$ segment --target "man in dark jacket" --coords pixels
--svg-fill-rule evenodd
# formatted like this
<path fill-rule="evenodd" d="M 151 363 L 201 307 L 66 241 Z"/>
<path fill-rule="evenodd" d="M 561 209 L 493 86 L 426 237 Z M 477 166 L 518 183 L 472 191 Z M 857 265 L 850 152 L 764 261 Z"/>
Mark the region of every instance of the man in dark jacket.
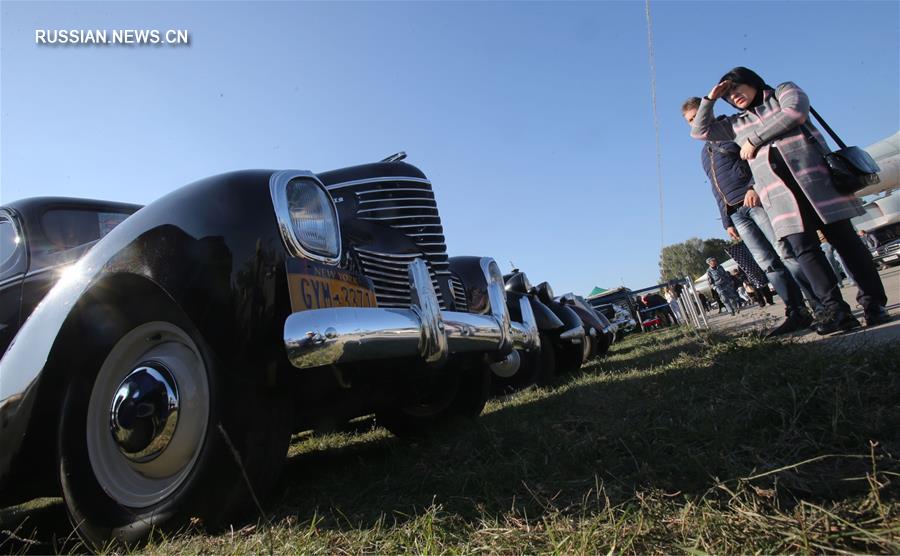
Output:
<path fill-rule="evenodd" d="M 774 336 L 806 328 L 811 324 L 812 319 L 803 302 L 803 295 L 795 278 L 802 282 L 805 278 L 800 269 L 799 264 L 785 245 L 777 240 L 770 221 L 753 188 L 752 176 L 748 163 L 740 158 L 740 147 L 735 143 L 706 141 L 701 154 L 702 165 L 711 183 L 714 198 L 718 204 L 723 225 L 730 237 L 735 240 L 742 239 L 755 260 L 786 305 L 786 320 L 766 335 Z M 682 105 L 683 117 L 690 126 L 702 100 L 694 96 Z M 810 300 L 817 304 L 816 298 L 810 293 L 812 288 L 806 288 Z"/>
<path fill-rule="evenodd" d="M 720 265 L 715 257 L 710 257 L 705 260 L 709 266 L 706 274 L 709 285 L 717 292 L 721 301 L 726 307 L 732 316 L 740 312 L 740 302 L 732 276 Z"/>

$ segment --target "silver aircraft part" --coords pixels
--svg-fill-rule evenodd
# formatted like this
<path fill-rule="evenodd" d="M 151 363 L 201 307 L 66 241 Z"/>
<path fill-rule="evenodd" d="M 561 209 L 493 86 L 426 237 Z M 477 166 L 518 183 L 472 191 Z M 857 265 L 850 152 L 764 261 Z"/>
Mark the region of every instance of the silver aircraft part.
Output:
<path fill-rule="evenodd" d="M 380 359 L 419 357 L 434 365 L 441 365 L 450 354 L 492 352 L 504 357 L 514 349 L 531 350 L 539 345 L 536 323 L 530 304 L 520 303 L 524 322 L 511 322 L 506 306 L 504 291 L 499 287 L 495 275 L 500 271 L 493 259 L 483 259 L 482 268 L 489 286 L 488 292 L 492 313 L 486 315 L 440 310 L 425 262 L 416 258 L 410 265 L 409 274 L 414 301 L 410 308 L 364 308 L 344 307 L 319 309 L 294 313 L 285 320 L 284 340 L 288 358 L 297 369 Z"/>

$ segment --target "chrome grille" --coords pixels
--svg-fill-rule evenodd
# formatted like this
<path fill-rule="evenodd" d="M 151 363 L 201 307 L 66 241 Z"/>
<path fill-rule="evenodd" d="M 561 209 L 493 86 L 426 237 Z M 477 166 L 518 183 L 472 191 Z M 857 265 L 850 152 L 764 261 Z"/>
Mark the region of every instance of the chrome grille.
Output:
<path fill-rule="evenodd" d="M 465 289 L 463 284 L 460 278 L 454 274 L 450 278 L 450 286 L 452 295 L 454 300 L 455 311 L 468 312 L 468 307 Z"/>
<path fill-rule="evenodd" d="M 387 225 L 405 234 L 419 247 L 435 273 L 439 275 L 449 275 L 449 263 L 443 230 L 430 182 L 426 179 L 407 177 L 382 177 L 330 185 L 326 188 L 333 193 L 338 190 L 343 194 L 351 192 L 356 195 L 358 202 L 357 217 L 363 220 L 367 220 Z"/>
<path fill-rule="evenodd" d="M 426 260 L 441 307 L 447 309 L 437 278 L 450 277 L 449 262 L 441 221 L 430 182 L 425 179 L 401 176 L 372 178 L 329 185 L 327 189 L 334 195 L 355 194 L 357 201 L 356 218 L 389 226 L 410 238 L 420 250 L 422 254 L 398 254 L 379 252 L 357 248 L 356 252 L 365 274 L 373 280 L 379 305 L 387 307 L 406 307 L 410 303 L 408 264 L 418 256 Z"/>
<path fill-rule="evenodd" d="M 382 307 L 409 307 L 411 300 L 408 269 L 410 263 L 422 255 L 414 254 L 390 254 L 355 248 L 355 252 L 362 267 L 363 273 L 373 282 L 378 305 Z M 432 284 L 436 292 L 440 307 L 446 310 L 446 305 L 434 271 L 430 262 L 426 261 L 432 278 Z"/>
<path fill-rule="evenodd" d="M 900 251 L 900 241 L 895 241 L 878 247 L 872 252 L 876 256 L 884 256 L 896 251 Z"/>

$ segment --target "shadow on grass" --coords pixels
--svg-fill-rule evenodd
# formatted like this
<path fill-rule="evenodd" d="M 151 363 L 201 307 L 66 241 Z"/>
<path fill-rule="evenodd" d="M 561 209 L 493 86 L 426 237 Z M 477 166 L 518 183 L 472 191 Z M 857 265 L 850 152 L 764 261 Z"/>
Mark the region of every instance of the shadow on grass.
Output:
<path fill-rule="evenodd" d="M 10 508 L 0 509 L 0 554 L 32 553 L 43 554 L 76 550 L 79 544 L 67 517 L 64 504 L 61 499 L 41 499 Z"/>
<path fill-rule="evenodd" d="M 882 471 L 899 472 L 900 432 L 900 352 L 896 347 L 856 356 L 852 365 L 805 344 L 765 344 L 754 338 L 731 340 L 703 351 L 696 343 L 678 344 L 659 338 L 668 348 L 650 350 L 633 347 L 630 358 L 603 360 L 592 364 L 593 372 L 571 377 L 551 391 L 532 390 L 489 410 L 477 422 L 441 432 L 425 442 L 413 443 L 383 437 L 337 449 L 303 454 L 289 460 L 278 515 L 305 519 L 316 513 L 325 527 L 371 527 L 386 513 L 401 521 L 436 503 L 469 521 L 511 510 L 534 517 L 551 508 L 577 506 L 601 485 L 613 505 L 633 499 L 636 490 L 655 489 L 691 498 L 703 496 L 721 480 L 735 480 L 832 453 L 836 456 L 760 478 L 755 484 L 768 488 L 777 479 L 788 504 L 797 500 L 837 500 L 866 494 L 869 484 L 863 479 L 875 464 Z M 897 491 L 888 489 L 882 495 L 897 498 Z M 869 459 L 870 440 L 878 443 Z"/>
<path fill-rule="evenodd" d="M 753 481 L 760 489 L 777 485 L 785 506 L 800 500 L 839 501 L 865 495 L 870 484 L 864 478 L 874 471 L 900 473 L 900 346 L 890 345 L 843 357 L 807 344 L 763 342 L 753 336 L 703 342 L 678 330 L 654 335 L 636 336 L 614 346 L 607 357 L 593 362 L 582 372 L 562 379 L 554 389 L 529 389 L 510 399 L 492 403 L 480 419 L 450 426 L 424 441 L 412 442 L 391 437 L 366 420 L 356 422 L 356 434 L 307 439 L 304 451 L 288 459 L 279 488 L 269 507 L 274 519 L 293 517 L 305 522 L 317 515 L 317 527 L 343 530 L 373 527 L 385 518 L 403 522 L 435 504 L 469 522 L 511 511 L 532 517 L 581 505 L 585 497 L 605 495 L 613 505 L 635 500 L 636 493 L 652 489 L 690 500 L 705 496 L 718 484 L 788 467 Z M 25 511 L 32 525 L 39 524 L 41 539 L 67 536 L 69 529 Z M 900 499 L 896 486 L 880 493 L 885 499 Z M 0 518 L 1 530 L 17 526 Z M 805 465 L 790 467 L 819 456 L 828 456 Z"/>

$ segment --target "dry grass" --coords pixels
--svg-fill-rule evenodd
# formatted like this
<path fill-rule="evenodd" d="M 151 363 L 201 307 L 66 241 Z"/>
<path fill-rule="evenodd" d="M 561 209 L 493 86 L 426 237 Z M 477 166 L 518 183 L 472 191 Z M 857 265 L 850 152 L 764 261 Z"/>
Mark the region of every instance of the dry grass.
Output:
<path fill-rule="evenodd" d="M 210 535 L 199 528 L 154 539 L 139 552 L 243 554 L 250 552 L 353 554 L 370 553 L 497 553 L 501 554 L 694 553 L 900 553 L 900 346 L 894 344 L 848 353 L 806 344 L 764 342 L 756 337 L 697 337 L 678 329 L 628 337 L 607 356 L 551 388 L 528 390 L 506 399 L 493 401 L 479 420 L 437 432 L 431 440 L 415 443 L 397 440 L 370 420 L 359 420 L 356 433 L 296 436 L 278 495 L 268 503 L 266 521 Z M 0 552 L 80 550 L 79 545 L 60 542 L 69 534 L 59 503 L 0 511 L 0 529 L 17 530 L 17 536 L 40 544 L 6 540 Z"/>

